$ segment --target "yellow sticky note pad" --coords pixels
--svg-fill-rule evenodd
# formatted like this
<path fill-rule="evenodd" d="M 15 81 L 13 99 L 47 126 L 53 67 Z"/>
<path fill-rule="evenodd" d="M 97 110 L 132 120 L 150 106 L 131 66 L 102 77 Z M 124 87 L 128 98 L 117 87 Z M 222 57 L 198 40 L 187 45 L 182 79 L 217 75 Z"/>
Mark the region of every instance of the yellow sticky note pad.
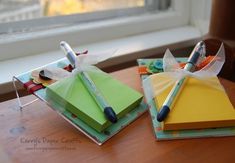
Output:
<path fill-rule="evenodd" d="M 204 82 L 193 78 L 188 78 L 185 82 L 182 89 L 176 99 L 169 114 L 162 124 L 163 130 L 170 130 L 189 129 L 212 128 L 220 127 L 235 126 L 235 112 L 234 108 L 229 99 L 225 91 L 220 90 L 203 83 Z M 157 105 L 158 110 L 162 105 L 171 89 L 169 88 L 155 98 L 155 102 L 158 106 Z M 165 79 L 159 79 L 156 77 L 151 79 L 153 84 L 160 81 Z M 220 85 L 220 83 L 217 77 L 212 80 Z"/>

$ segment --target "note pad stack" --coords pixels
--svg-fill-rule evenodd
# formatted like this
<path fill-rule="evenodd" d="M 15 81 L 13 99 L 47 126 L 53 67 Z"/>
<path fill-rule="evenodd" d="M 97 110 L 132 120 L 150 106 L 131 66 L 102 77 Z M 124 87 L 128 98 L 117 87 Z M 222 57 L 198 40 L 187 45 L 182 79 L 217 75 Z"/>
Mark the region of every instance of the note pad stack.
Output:
<path fill-rule="evenodd" d="M 67 110 L 74 114 L 91 127 L 100 132 L 112 124 L 106 119 L 104 114 L 95 101 L 91 95 L 81 81 L 80 74 L 77 74 L 72 77 L 61 80 L 47 87 L 47 93 L 48 97 L 57 102 L 61 105 Z M 89 72 L 89 75 L 101 93 L 107 101 L 113 108 L 118 118 L 120 118 L 139 105 L 142 99 L 142 95 L 136 91 L 116 80 L 109 75 L 105 73 L 100 71 L 101 72 Z"/>
<path fill-rule="evenodd" d="M 221 92 L 207 85 L 202 85 L 193 79 L 189 79 L 185 84 L 187 85 L 187 89 L 184 84 L 181 94 L 177 97 L 178 103 L 175 103 L 175 106 L 168 115 L 169 116 L 164 123 L 162 121 L 161 123 L 157 121 L 157 116 L 159 108 L 165 99 L 169 92 L 171 88 L 169 88 L 160 95 L 153 99 L 152 98 L 152 92 L 143 84 L 143 88 L 145 95 L 149 108 L 149 112 L 151 116 L 152 124 L 154 133 L 158 141 L 163 140 L 170 140 L 192 138 L 210 137 L 214 137 L 235 136 L 234 109 L 229 100 L 225 92 Z M 146 79 L 152 73 L 151 69 L 151 65 L 157 61 L 162 61 L 161 57 L 154 59 L 138 59 L 139 68 L 139 72 L 142 80 Z M 182 62 L 186 62 L 188 58 L 177 58 L 177 61 Z M 215 82 L 219 82 L 216 77 Z M 204 120 L 201 118 L 207 118 Z M 181 105 L 184 107 L 179 107 Z M 176 113 L 176 117 L 174 113 Z"/>
<path fill-rule="evenodd" d="M 176 100 L 168 116 L 164 121 L 162 125 L 163 130 L 173 130 L 192 129 L 213 128 L 222 127 L 235 126 L 235 111 L 232 104 L 231 104 L 227 95 L 225 91 L 215 88 L 210 85 L 206 84 L 199 80 L 192 78 L 188 78 Z M 167 96 L 171 89 L 170 87 L 161 94 L 155 98 L 155 102 L 158 106 L 162 106 Z M 153 84 L 154 83 L 162 80 L 156 77 L 152 79 Z M 221 86 L 219 81 L 217 77 L 212 80 L 219 85 L 217 86 Z M 159 107 L 157 107 L 159 112 Z"/>

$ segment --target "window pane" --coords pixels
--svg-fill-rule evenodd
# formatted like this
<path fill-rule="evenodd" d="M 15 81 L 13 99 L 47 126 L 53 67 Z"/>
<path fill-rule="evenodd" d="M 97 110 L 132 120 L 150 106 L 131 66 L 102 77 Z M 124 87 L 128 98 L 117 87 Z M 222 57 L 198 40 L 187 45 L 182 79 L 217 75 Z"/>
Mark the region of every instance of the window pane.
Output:
<path fill-rule="evenodd" d="M 144 6 L 144 0 L 58 0 L 42 0 L 42 5 L 44 9 L 44 15 L 48 16 L 61 15 L 67 14 L 82 13 L 98 11 L 103 10 L 118 9 L 122 8 L 137 7 Z"/>
<path fill-rule="evenodd" d="M 45 30 L 53 28 L 58 28 L 67 26 L 76 25 L 79 23 L 88 22 L 107 19 L 111 19 L 119 17 L 123 17 L 134 16 L 147 13 L 145 12 L 153 12 L 164 11 L 171 7 L 171 0 L 0 0 L 0 37 L 11 34 L 12 35 L 19 33 L 22 33 L 34 31 Z"/>
<path fill-rule="evenodd" d="M 143 7 L 145 4 L 145 0 L 0 0 L 0 22 L 9 22 L 37 18 L 48 16 L 52 16 L 65 15 L 80 13 L 86 13 L 98 11 L 117 9 L 128 8 L 139 7 Z"/>

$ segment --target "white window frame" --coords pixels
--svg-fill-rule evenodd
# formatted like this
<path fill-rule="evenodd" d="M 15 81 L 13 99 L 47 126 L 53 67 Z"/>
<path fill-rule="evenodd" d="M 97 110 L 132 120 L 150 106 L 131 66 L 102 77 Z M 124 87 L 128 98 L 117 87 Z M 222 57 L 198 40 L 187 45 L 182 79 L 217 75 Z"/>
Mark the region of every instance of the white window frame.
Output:
<path fill-rule="evenodd" d="M 58 49 L 59 42 L 62 40 L 68 41 L 72 46 L 76 46 L 88 44 L 98 42 L 110 40 L 144 33 L 151 32 L 174 27 L 177 27 L 189 24 L 189 17 L 190 1 L 186 0 L 172 0 L 172 8 L 166 12 L 158 13 L 151 13 L 135 16 L 121 17 L 113 19 L 109 19 L 105 20 L 78 24 L 67 27 L 58 28 L 41 31 L 31 32 L 19 34 L 2 39 L 0 39 L 0 60 L 5 60 L 9 59 L 14 58 L 38 54 L 50 51 L 54 51 Z M 48 19 L 49 22 L 53 20 Z"/>

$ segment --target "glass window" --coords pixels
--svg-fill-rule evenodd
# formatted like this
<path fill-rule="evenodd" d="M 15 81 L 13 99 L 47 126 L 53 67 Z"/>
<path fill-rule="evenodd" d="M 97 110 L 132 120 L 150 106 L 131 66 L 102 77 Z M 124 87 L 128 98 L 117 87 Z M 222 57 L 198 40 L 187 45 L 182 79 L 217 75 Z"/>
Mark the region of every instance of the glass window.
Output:
<path fill-rule="evenodd" d="M 155 12 L 168 9 L 170 7 L 171 1 L 169 0 L 0 0 L 0 34 L 7 34 L 17 32 L 24 32 L 49 28 L 54 27 L 52 28 L 59 27 L 69 25 L 82 22 L 87 22 L 124 16 L 131 16 L 148 12 Z"/>

